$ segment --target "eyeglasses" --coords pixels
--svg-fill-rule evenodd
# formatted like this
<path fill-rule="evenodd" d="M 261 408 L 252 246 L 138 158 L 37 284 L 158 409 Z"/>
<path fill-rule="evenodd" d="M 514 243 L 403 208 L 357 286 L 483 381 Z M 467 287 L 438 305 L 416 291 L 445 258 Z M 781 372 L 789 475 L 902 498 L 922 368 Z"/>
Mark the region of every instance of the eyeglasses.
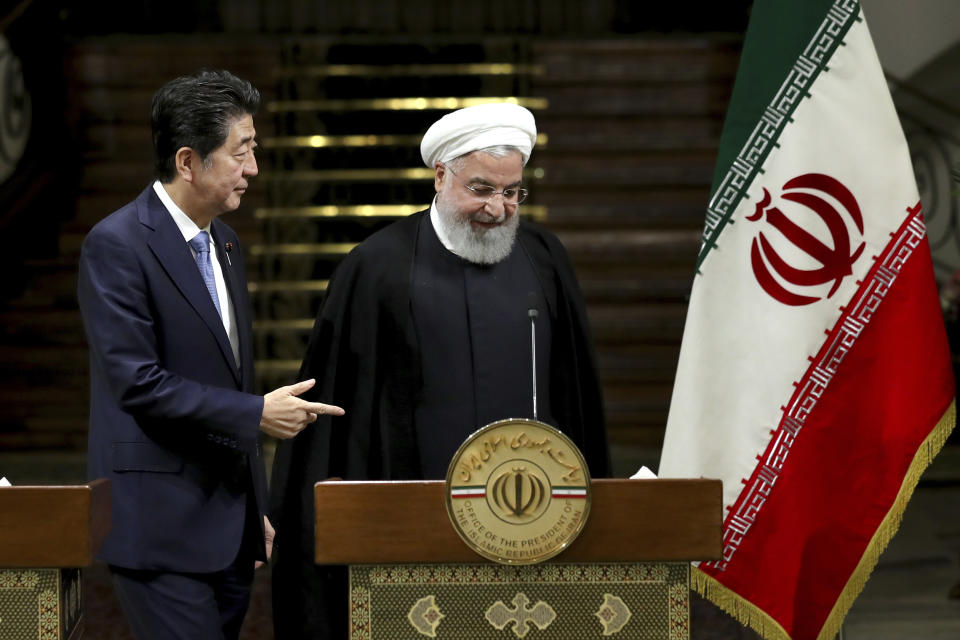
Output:
<path fill-rule="evenodd" d="M 491 186 L 482 184 L 474 185 L 469 184 L 463 181 L 454 170 L 445 164 L 443 166 L 452 174 L 456 177 L 458 181 L 480 201 L 485 204 L 491 200 L 494 196 L 498 195 L 502 196 L 505 205 L 514 206 L 524 202 L 528 195 L 528 190 L 524 188 L 509 187 L 500 191 Z"/>

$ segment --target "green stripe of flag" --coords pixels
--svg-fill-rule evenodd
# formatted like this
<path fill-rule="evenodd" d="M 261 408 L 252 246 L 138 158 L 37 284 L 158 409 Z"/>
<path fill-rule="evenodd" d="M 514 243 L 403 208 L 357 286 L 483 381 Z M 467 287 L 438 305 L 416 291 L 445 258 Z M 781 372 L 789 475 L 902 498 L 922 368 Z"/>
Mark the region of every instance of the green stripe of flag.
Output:
<path fill-rule="evenodd" d="M 859 19 L 859 4 L 850 0 L 806 0 L 802 3 L 786 3 L 758 0 L 754 5 L 736 80 L 722 133 L 701 250 L 697 262 L 698 271 L 709 252 L 716 246 L 717 239 L 768 155 L 797 105 L 821 72 L 851 25 Z M 825 31 L 832 37 L 821 38 Z M 789 29 L 781 28 L 783 24 L 791 25 Z"/>

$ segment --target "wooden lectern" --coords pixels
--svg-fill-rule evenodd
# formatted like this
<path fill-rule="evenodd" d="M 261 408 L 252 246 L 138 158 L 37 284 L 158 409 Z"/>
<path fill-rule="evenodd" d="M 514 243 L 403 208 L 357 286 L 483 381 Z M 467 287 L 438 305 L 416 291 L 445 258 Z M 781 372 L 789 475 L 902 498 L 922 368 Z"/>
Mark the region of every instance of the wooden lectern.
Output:
<path fill-rule="evenodd" d="M 21 486 L 0 488 L 0 638 L 17 638 L 45 640 L 76 640 L 82 636 L 83 626 L 80 568 L 93 564 L 96 552 L 111 527 L 111 496 L 109 480 L 99 479 L 84 485 L 72 486 Z"/>
<path fill-rule="evenodd" d="M 596 480 L 591 482 L 592 502 L 589 517 L 579 536 L 561 553 L 545 563 L 530 565 L 501 565 L 480 557 L 462 541 L 447 517 L 444 481 L 387 482 L 324 481 L 315 485 L 316 563 L 350 565 L 350 640 L 429 637 L 482 639 L 486 638 L 577 639 L 596 637 L 681 640 L 689 637 L 689 561 L 719 559 L 722 547 L 722 489 L 720 480 Z"/>

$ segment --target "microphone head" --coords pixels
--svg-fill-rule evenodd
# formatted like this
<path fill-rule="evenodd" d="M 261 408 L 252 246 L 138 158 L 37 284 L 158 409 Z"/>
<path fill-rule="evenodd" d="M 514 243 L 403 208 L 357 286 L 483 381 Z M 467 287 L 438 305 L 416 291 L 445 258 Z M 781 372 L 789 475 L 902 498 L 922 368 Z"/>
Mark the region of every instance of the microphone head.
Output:
<path fill-rule="evenodd" d="M 537 310 L 538 299 L 535 293 L 531 291 L 527 293 L 528 316 L 535 319 L 538 315 L 538 308 Z"/>
<path fill-rule="evenodd" d="M 226 242 L 224 246 L 226 252 L 231 252 L 233 248 L 233 243 L 231 242 Z"/>

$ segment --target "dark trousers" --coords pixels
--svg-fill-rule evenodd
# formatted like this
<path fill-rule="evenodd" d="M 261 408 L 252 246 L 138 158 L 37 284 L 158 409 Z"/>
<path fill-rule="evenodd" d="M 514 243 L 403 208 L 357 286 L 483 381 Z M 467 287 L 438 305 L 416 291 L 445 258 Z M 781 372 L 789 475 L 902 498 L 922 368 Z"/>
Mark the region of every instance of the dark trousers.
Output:
<path fill-rule="evenodd" d="M 128 569 L 110 565 L 115 593 L 136 640 L 237 640 L 249 603 L 254 570 L 255 553 L 254 544 L 263 544 L 259 539 L 259 530 L 255 535 L 247 525 L 238 556 L 230 566 L 221 571 L 210 573 L 184 573 Z"/>

